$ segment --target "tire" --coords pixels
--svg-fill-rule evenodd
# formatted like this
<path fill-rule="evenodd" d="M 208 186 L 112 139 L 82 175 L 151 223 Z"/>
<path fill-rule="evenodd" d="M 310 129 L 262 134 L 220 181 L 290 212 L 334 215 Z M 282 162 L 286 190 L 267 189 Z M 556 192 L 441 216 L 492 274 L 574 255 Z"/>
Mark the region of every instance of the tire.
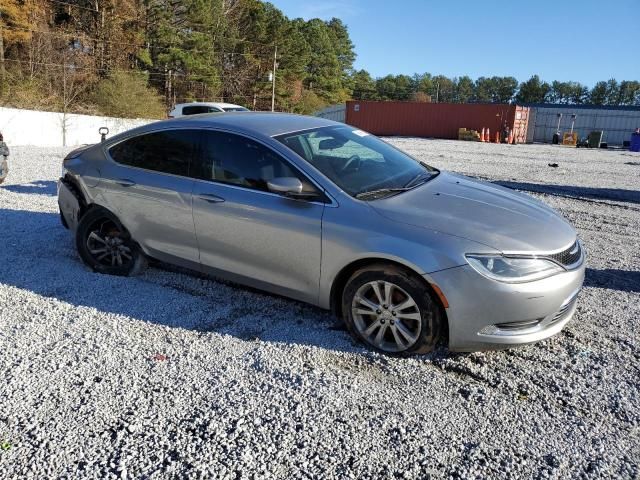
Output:
<path fill-rule="evenodd" d="M 399 356 L 406 356 L 426 353 L 433 350 L 438 340 L 441 329 L 442 315 L 439 305 L 422 279 L 415 274 L 393 265 L 377 264 L 357 270 L 349 279 L 344 289 L 342 297 L 342 311 L 347 328 L 354 337 L 376 351 Z M 378 294 L 374 285 L 378 286 Z"/>
<path fill-rule="evenodd" d="M 99 273 L 120 276 L 128 276 L 140 273 L 146 265 L 146 258 L 136 243 L 114 215 L 102 208 L 95 208 L 90 210 L 81 218 L 76 231 L 76 246 L 79 254 L 84 263 L 94 271 Z"/>

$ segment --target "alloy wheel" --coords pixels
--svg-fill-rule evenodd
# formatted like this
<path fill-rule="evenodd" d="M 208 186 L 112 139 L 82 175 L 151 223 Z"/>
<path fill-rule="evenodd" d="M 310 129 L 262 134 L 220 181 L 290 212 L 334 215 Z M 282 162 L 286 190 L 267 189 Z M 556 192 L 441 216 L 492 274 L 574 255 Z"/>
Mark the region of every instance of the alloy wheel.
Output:
<path fill-rule="evenodd" d="M 104 219 L 96 222 L 91 228 L 87 237 L 86 245 L 88 251 L 97 262 L 105 266 L 121 267 L 130 265 L 133 261 L 133 257 L 131 249 L 127 244 L 126 238 L 113 221 Z"/>
<path fill-rule="evenodd" d="M 420 336 L 422 321 L 421 313 L 415 300 L 404 290 L 393 283 L 386 281 L 372 281 L 361 286 L 354 296 L 352 303 L 352 314 L 355 326 L 361 336 L 372 345 L 387 352 L 402 352 L 414 345 Z"/>

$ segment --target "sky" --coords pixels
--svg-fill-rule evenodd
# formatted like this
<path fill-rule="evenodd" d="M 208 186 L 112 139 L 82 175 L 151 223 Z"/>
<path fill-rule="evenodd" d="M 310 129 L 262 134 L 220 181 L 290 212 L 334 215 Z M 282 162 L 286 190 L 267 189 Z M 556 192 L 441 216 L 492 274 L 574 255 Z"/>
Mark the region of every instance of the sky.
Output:
<path fill-rule="evenodd" d="M 355 69 L 366 69 L 375 77 L 393 74 L 433 73 L 452 77 L 468 75 L 474 79 L 480 76 L 513 76 L 522 82 L 537 73 L 545 81 L 577 81 L 592 87 L 598 80 L 640 80 L 640 0 L 501 0 L 456 0 L 452 1 L 410 0 L 270 0 L 290 18 L 340 18 L 347 26 L 357 54 Z"/>

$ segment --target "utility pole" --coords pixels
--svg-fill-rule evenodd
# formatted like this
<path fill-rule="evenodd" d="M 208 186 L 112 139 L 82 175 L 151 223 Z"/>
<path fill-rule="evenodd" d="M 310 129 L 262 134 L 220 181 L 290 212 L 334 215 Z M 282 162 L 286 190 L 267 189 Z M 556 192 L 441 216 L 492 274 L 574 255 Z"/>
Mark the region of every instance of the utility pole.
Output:
<path fill-rule="evenodd" d="M 275 89 L 276 79 L 277 57 L 277 45 L 275 45 L 274 54 L 273 70 L 272 79 L 272 92 L 271 107 L 271 111 L 274 112 L 275 110 Z"/>
<path fill-rule="evenodd" d="M 2 11 L 0 8 L 0 78 L 4 83 L 5 71 L 5 62 L 4 53 L 3 32 L 3 28 Z"/>

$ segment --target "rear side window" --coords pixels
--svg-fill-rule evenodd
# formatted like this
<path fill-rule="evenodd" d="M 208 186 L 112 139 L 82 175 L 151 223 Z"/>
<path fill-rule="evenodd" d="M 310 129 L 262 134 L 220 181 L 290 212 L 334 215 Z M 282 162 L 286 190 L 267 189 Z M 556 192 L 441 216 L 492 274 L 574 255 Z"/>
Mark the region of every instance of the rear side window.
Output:
<path fill-rule="evenodd" d="M 268 191 L 267 182 L 277 177 L 296 177 L 302 182 L 304 191 L 315 191 L 315 189 L 306 178 L 287 162 L 274 152 L 266 147 L 250 139 L 240 135 L 211 131 L 204 131 L 202 149 L 198 164 L 194 165 L 193 176 L 200 179 L 217 181 L 262 191 Z"/>
<path fill-rule="evenodd" d="M 215 107 L 203 105 L 198 105 L 196 106 L 189 106 L 183 107 L 182 112 L 183 115 L 190 115 L 215 112 L 220 112 L 221 110 Z"/>
<path fill-rule="evenodd" d="M 197 143 L 199 132 L 195 130 L 168 130 L 138 136 L 124 141 L 110 148 L 109 153 L 113 160 L 120 164 L 175 175 L 188 176 L 190 163 Z"/>

